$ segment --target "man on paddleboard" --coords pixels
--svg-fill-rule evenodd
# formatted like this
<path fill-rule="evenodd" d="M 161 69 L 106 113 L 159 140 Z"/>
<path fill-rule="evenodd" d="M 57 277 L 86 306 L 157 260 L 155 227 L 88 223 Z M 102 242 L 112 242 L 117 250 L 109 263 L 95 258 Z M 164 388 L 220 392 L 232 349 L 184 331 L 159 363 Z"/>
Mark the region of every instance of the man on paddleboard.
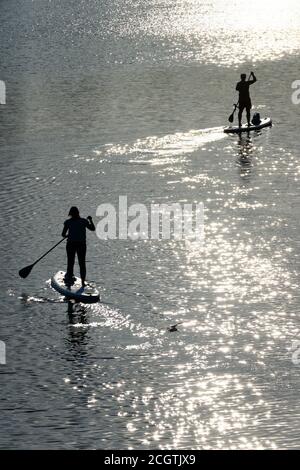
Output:
<path fill-rule="evenodd" d="M 249 89 L 250 85 L 254 84 L 257 80 L 253 72 L 251 72 L 250 76 L 250 80 L 246 81 L 246 74 L 241 74 L 241 81 L 237 83 L 236 89 L 239 93 L 239 114 L 238 112 L 239 127 L 243 126 L 242 125 L 242 116 L 244 109 L 246 109 L 248 125 L 250 127 L 251 123 L 250 122 L 251 117 L 250 113 L 252 106 Z"/>
<path fill-rule="evenodd" d="M 62 237 L 67 237 L 67 243 L 66 247 L 67 255 L 67 270 L 65 278 L 66 284 L 71 284 L 73 282 L 74 274 L 73 270 L 75 261 L 75 255 L 77 254 L 80 270 L 81 281 L 83 287 L 85 286 L 86 272 L 86 265 L 85 261 L 86 253 L 86 229 L 93 231 L 95 231 L 95 227 L 91 216 L 88 216 L 87 219 L 81 218 L 77 207 L 71 207 L 69 214 L 70 218 L 65 221 L 62 233 Z"/>

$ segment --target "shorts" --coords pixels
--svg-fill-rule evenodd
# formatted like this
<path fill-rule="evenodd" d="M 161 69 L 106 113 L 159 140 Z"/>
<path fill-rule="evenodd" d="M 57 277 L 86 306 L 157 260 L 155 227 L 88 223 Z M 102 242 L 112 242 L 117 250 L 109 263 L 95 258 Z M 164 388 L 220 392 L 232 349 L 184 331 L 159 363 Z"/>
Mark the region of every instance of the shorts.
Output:
<path fill-rule="evenodd" d="M 243 112 L 245 108 L 248 111 L 250 111 L 252 107 L 252 105 L 251 100 L 247 101 L 241 102 L 239 104 L 239 108 L 240 112 Z"/>

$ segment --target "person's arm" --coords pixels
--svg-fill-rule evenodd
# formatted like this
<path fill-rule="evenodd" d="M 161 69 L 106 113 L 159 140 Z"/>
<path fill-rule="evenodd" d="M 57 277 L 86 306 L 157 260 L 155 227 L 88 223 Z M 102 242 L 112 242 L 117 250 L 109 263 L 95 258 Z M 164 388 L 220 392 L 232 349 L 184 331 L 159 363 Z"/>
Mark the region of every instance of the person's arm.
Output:
<path fill-rule="evenodd" d="M 236 87 L 236 91 L 240 91 L 240 83 L 237 83 Z"/>
<path fill-rule="evenodd" d="M 87 228 L 92 231 L 95 231 L 96 229 L 91 216 L 89 216 L 87 217 L 88 225 L 87 223 Z"/>
<path fill-rule="evenodd" d="M 64 226 L 62 233 L 62 237 L 66 238 L 65 237 L 67 236 L 68 228 L 66 223 L 65 221 Z"/>
<path fill-rule="evenodd" d="M 253 72 L 251 72 L 252 80 L 248 80 L 250 81 L 248 82 L 250 85 L 254 84 L 257 80 L 257 79 Z"/>

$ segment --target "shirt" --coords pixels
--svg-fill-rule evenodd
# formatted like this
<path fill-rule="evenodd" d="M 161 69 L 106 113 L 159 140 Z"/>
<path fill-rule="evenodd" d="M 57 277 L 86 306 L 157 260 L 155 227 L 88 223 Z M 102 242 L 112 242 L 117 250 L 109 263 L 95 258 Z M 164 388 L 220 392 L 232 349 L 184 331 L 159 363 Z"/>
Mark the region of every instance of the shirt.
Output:
<path fill-rule="evenodd" d="M 249 89 L 250 85 L 251 85 L 256 82 L 256 78 L 255 80 L 243 81 L 239 81 L 241 82 L 237 83 L 236 90 L 239 91 L 239 99 L 240 103 L 243 102 L 249 102 L 250 100 L 250 94 Z"/>
<path fill-rule="evenodd" d="M 67 237 L 68 237 L 68 241 L 85 243 L 86 241 L 86 228 L 90 229 L 90 225 L 87 219 L 85 219 L 80 217 L 78 218 L 73 218 L 67 219 L 64 223 L 64 230 L 68 230 Z"/>

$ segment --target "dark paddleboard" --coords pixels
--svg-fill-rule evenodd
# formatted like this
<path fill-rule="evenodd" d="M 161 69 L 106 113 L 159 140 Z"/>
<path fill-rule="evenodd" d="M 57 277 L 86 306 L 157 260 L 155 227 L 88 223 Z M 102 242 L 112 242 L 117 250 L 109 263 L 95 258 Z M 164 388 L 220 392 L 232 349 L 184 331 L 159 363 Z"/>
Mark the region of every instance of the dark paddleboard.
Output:
<path fill-rule="evenodd" d="M 63 295 L 68 299 L 72 299 L 79 302 L 86 303 L 94 303 L 100 301 L 100 296 L 99 292 L 96 287 L 86 282 L 86 287 L 81 287 L 81 279 L 77 277 L 72 285 L 66 285 L 64 278 L 66 273 L 63 271 L 58 271 L 51 279 L 51 286 L 58 292 Z"/>
<path fill-rule="evenodd" d="M 246 124 L 242 125 L 242 127 L 237 126 L 233 126 L 225 127 L 224 130 L 225 133 L 237 133 L 255 131 L 259 130 L 263 128 L 272 126 L 272 122 L 271 118 L 266 118 L 262 119 L 259 125 L 253 125 L 249 126 Z"/>

